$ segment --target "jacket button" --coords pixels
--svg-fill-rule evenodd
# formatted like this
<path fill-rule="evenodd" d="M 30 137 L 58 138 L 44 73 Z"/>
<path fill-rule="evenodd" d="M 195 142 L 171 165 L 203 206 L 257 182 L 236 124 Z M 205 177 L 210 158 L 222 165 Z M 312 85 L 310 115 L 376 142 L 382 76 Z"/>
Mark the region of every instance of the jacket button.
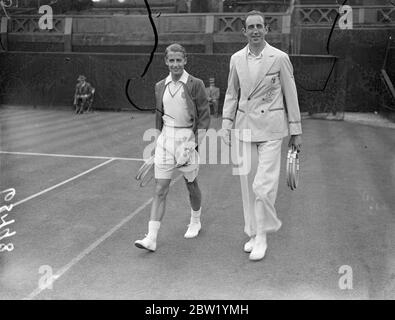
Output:
<path fill-rule="evenodd" d="M 264 113 L 266 111 L 262 110 L 261 109 L 261 113 Z"/>
<path fill-rule="evenodd" d="M 250 97 L 246 100 L 250 101 L 252 99 Z"/>

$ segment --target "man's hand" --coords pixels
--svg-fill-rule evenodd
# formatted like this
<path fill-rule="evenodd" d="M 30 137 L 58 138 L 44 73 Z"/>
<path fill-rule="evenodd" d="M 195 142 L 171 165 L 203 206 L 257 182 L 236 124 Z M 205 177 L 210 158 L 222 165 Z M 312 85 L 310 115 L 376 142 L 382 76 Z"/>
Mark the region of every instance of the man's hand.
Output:
<path fill-rule="evenodd" d="M 189 141 L 182 144 L 177 148 L 175 153 L 176 163 L 176 167 L 180 167 L 186 165 L 191 159 L 191 154 L 194 152 L 197 145 L 194 141 Z"/>
<path fill-rule="evenodd" d="M 223 141 L 226 145 L 231 146 L 231 130 L 229 129 L 221 129 L 219 132 L 219 134 L 221 137 Z"/>
<path fill-rule="evenodd" d="M 298 153 L 301 152 L 302 140 L 302 139 L 301 135 L 292 135 L 289 141 L 288 147 L 292 147 L 292 148 L 297 150 Z"/>

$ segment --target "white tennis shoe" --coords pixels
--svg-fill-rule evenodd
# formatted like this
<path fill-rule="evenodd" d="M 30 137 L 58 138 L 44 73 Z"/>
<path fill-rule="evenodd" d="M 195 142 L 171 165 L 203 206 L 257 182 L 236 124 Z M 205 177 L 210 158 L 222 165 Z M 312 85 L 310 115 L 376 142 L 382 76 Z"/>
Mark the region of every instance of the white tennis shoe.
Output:
<path fill-rule="evenodd" d="M 135 246 L 141 249 L 146 249 L 146 250 L 154 252 L 156 249 L 156 241 L 153 239 L 147 236 L 144 239 L 135 241 Z"/>
<path fill-rule="evenodd" d="M 193 222 L 188 225 L 188 228 L 184 236 L 186 238 L 193 238 L 197 237 L 198 234 L 201 229 L 201 222 Z"/>
<path fill-rule="evenodd" d="M 253 261 L 258 261 L 264 258 L 267 248 L 266 234 L 263 236 L 256 236 L 252 251 L 251 252 L 249 256 L 249 259 Z"/>
<path fill-rule="evenodd" d="M 255 237 L 251 237 L 249 241 L 245 243 L 244 247 L 244 251 L 247 253 L 252 253 L 250 252 L 254 249 L 253 248 L 255 241 Z"/>

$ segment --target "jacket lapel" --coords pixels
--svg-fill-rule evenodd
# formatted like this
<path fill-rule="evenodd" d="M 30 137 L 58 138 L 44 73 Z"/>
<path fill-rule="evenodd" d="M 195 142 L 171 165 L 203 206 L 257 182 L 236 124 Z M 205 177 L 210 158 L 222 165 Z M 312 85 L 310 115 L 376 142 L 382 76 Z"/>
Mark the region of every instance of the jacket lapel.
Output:
<path fill-rule="evenodd" d="M 163 112 L 163 106 L 162 104 L 164 92 L 166 87 L 165 85 L 165 81 L 162 81 L 159 85 L 158 91 L 157 104 L 157 109 L 158 109 Z"/>
<path fill-rule="evenodd" d="M 239 79 L 240 85 L 242 88 L 244 92 L 250 92 L 253 84 L 249 75 L 248 63 L 247 58 L 248 60 L 248 44 L 243 50 L 244 50 L 244 52 L 238 64 L 240 68 L 236 69 L 239 75 Z"/>
<path fill-rule="evenodd" d="M 186 93 L 189 97 L 191 93 L 192 95 L 193 84 L 193 80 L 189 74 L 188 79 L 186 85 L 187 91 Z M 191 99 L 193 98 L 191 97 L 190 97 Z"/>
<path fill-rule="evenodd" d="M 274 51 L 271 46 L 267 43 L 266 42 L 266 47 L 263 52 L 263 61 L 260 68 L 259 74 L 257 80 L 255 84 L 250 92 L 249 97 L 252 95 L 261 84 L 264 80 L 266 75 L 272 66 L 275 60 L 275 56 Z"/>

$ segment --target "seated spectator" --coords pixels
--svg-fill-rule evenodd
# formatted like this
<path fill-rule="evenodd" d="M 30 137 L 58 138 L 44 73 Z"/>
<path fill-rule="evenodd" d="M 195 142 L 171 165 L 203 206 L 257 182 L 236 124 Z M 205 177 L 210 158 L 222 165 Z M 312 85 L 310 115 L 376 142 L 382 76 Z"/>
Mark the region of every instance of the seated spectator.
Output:
<path fill-rule="evenodd" d="M 215 78 L 209 78 L 209 87 L 206 88 L 206 91 L 210 107 L 210 110 L 212 105 L 213 109 L 213 113 L 217 118 L 218 116 L 218 106 L 219 102 L 220 92 L 219 88 L 215 86 Z"/>
<path fill-rule="evenodd" d="M 80 75 L 77 80 L 78 81 L 75 92 L 74 99 L 75 113 L 79 114 L 84 112 L 85 111 L 90 111 L 92 106 L 93 98 L 95 90 L 91 85 L 90 83 L 86 82 L 86 78 L 84 75 Z"/>

